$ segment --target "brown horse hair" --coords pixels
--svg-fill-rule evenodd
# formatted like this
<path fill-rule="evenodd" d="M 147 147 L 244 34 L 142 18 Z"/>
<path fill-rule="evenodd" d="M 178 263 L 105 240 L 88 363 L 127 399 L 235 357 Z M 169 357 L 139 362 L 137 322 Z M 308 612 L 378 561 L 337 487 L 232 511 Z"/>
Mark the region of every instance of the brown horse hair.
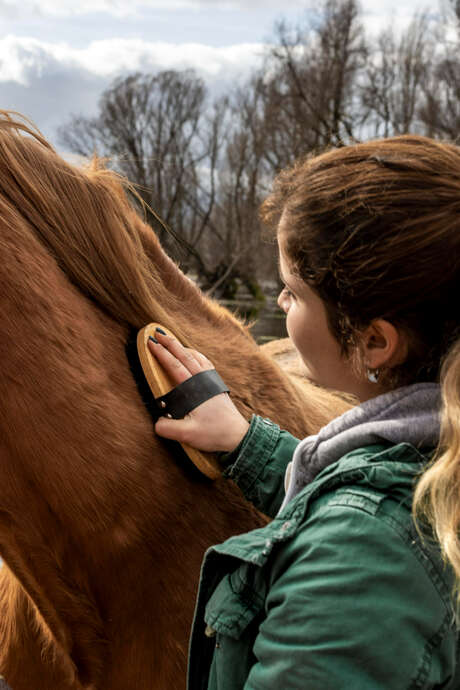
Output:
<path fill-rule="evenodd" d="M 165 324 L 185 343 L 204 352 L 213 361 L 229 387 L 236 405 L 248 419 L 253 411 L 271 418 L 299 438 L 315 431 L 350 406 L 334 395 L 311 386 L 301 390 L 263 353 L 237 318 L 202 294 L 163 251 L 153 231 L 143 221 L 127 197 L 128 184 L 96 159 L 82 169 L 62 160 L 36 129 L 16 114 L 0 113 L 1 322 L 0 431 L 1 477 L 0 546 L 5 565 L 0 571 L 0 670 L 15 690 L 88 690 L 96 688 L 154 690 L 183 684 L 187 642 L 202 555 L 207 547 L 237 532 L 259 526 L 264 520 L 229 481 L 191 481 L 183 462 L 153 432 L 153 427 L 127 364 L 125 345 L 130 332 L 153 320 Z"/>

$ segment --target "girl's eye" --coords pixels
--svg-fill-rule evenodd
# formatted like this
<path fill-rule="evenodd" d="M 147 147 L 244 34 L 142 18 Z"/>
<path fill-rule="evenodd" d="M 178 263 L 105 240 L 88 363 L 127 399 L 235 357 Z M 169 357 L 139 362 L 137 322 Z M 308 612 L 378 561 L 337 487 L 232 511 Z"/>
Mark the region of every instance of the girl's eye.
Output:
<path fill-rule="evenodd" d="M 295 296 L 293 292 L 286 286 L 284 286 L 282 291 L 285 296 L 290 298 L 295 299 Z"/>

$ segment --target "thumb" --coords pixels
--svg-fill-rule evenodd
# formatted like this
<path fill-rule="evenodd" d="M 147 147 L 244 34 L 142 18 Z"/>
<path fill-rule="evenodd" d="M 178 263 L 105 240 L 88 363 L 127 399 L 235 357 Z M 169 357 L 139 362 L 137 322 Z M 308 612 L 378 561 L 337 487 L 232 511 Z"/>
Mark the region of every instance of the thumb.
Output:
<path fill-rule="evenodd" d="M 187 430 L 189 430 L 191 421 L 189 417 L 186 417 L 182 419 L 173 419 L 166 417 L 160 417 L 155 426 L 155 430 L 157 434 L 165 438 L 182 442 L 186 442 Z"/>

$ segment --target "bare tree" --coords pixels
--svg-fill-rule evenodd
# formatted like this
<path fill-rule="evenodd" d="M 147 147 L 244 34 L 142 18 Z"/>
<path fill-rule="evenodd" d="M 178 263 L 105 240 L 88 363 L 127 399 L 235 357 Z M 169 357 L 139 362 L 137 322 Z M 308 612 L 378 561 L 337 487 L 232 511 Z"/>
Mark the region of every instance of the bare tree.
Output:
<path fill-rule="evenodd" d="M 439 24 L 437 35 L 436 51 L 434 55 L 432 68 L 424 89 L 424 100 L 419 109 L 419 116 L 425 127 L 426 133 L 431 136 L 447 137 L 453 140 L 459 139 L 460 135 L 460 4 L 452 0 L 451 9 Z"/>
<path fill-rule="evenodd" d="M 460 136 L 460 61 L 456 55 L 451 55 L 439 60 L 433 71 L 432 77 L 425 91 L 425 103 L 420 109 L 420 119 L 425 123 L 427 135 L 449 138 L 456 141 Z"/>
<path fill-rule="evenodd" d="M 204 285 L 225 292 L 238 276 L 250 285 L 250 271 L 255 284 L 256 263 L 251 252 L 257 244 L 253 224 L 257 225 L 257 199 L 258 160 L 262 156 L 261 132 L 257 128 L 252 100 L 257 98 L 257 90 L 249 91 L 247 96 L 235 91 L 232 107 L 227 96 L 208 106 L 203 82 L 190 71 L 180 72 L 166 71 L 153 76 L 137 74 L 116 80 L 102 96 L 97 118 L 74 117 L 60 132 L 61 143 L 74 152 L 88 156 L 93 154 L 108 157 L 115 168 L 136 184 L 144 201 L 160 215 L 170 233 L 153 216 L 149 219 L 156 229 L 165 248 L 180 262 L 184 271 L 193 270 Z M 170 232 L 179 241 L 182 251 L 171 241 Z"/>
<path fill-rule="evenodd" d="M 315 21 L 309 20 L 305 26 L 290 30 L 285 23 L 278 24 L 276 31 L 277 45 L 271 49 L 267 66 L 269 77 L 266 81 L 267 107 L 267 127 L 271 135 L 271 152 L 273 167 L 281 167 L 298 155 L 332 145 L 341 145 L 356 138 L 356 132 L 361 124 L 361 115 L 358 109 L 357 84 L 366 59 L 367 50 L 356 0 L 327 0 L 317 12 Z"/>
<path fill-rule="evenodd" d="M 261 200 L 260 187 L 264 168 L 263 163 L 266 142 L 263 126 L 263 113 L 260 90 L 257 85 L 257 76 L 253 78 L 244 88 L 235 90 L 230 105 L 225 151 L 221 161 L 219 181 L 218 200 L 213 219 L 215 223 L 219 223 L 221 244 L 217 252 L 221 259 L 216 266 L 219 283 L 225 283 L 227 293 L 231 292 L 232 286 L 237 278 L 255 295 L 258 291 L 256 276 L 260 262 L 261 236 L 258 218 L 258 208 Z"/>
<path fill-rule="evenodd" d="M 104 92 L 99 105 L 99 113 L 96 118 L 73 117 L 70 123 L 60 129 L 60 142 L 74 152 L 88 156 L 95 154 L 109 158 L 113 166 L 137 185 L 141 196 L 181 238 L 188 254 L 193 254 L 193 246 L 202 229 L 203 217 L 210 213 L 214 200 L 211 195 L 202 195 L 205 174 L 214 175 L 216 171 L 208 166 L 199 167 L 210 155 L 213 162 L 216 156 L 209 150 L 217 140 L 203 136 L 202 127 L 205 117 L 206 91 L 203 82 L 190 71 L 181 72 L 167 71 L 154 75 L 136 74 L 117 80 Z M 157 229 L 163 242 L 173 250 L 170 239 L 162 226 L 158 224 Z"/>
<path fill-rule="evenodd" d="M 393 27 L 385 28 L 377 38 L 375 49 L 369 57 L 364 84 L 362 88 L 362 108 L 368 112 L 367 125 L 375 136 L 386 136 L 414 131 L 423 131 L 423 126 L 417 117 L 425 87 L 428 80 L 434 52 L 434 43 L 431 37 L 429 20 L 426 14 L 415 16 L 409 27 L 397 38 Z"/>
<path fill-rule="evenodd" d="M 222 258 L 216 264 L 217 286 L 221 280 L 229 291 L 236 277 L 255 293 L 258 289 L 255 277 L 263 273 L 263 265 L 269 265 L 274 274 L 274 250 L 262 241 L 257 210 L 275 172 L 292 162 L 297 156 L 330 144 L 342 144 L 345 137 L 350 138 L 359 115 L 357 111 L 356 81 L 358 72 L 363 68 L 366 52 L 362 29 L 354 0 L 328 0 L 317 16 L 317 21 L 291 31 L 281 22 L 276 29 L 277 45 L 273 46 L 261 71 L 255 73 L 243 88 L 233 93 L 231 99 L 231 117 L 228 122 L 225 153 L 220 164 L 218 199 L 211 221 L 220 218 L 219 233 L 214 234 L 210 245 L 215 255 Z"/>
<path fill-rule="evenodd" d="M 459 28 L 460 26 L 460 0 L 450 0 L 450 6 L 456 18 Z"/>

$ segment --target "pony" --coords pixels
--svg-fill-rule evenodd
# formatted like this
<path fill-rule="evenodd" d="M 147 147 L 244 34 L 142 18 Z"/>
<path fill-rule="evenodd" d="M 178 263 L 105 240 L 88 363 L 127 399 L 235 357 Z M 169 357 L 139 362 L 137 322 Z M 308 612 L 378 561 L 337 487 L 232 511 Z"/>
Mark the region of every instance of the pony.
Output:
<path fill-rule="evenodd" d="M 164 252 L 153 230 L 146 224 L 128 195 L 124 181 L 97 160 L 81 168 L 64 161 L 33 125 L 18 114 L 0 112 L 0 554 L 4 562 L 0 572 L 0 672 L 14 690 L 158 690 L 185 686 L 187 644 L 202 556 L 209 545 L 262 524 L 265 518 L 246 502 L 232 482 L 223 478 L 212 482 L 195 473 L 175 447 L 155 435 L 149 409 L 140 393 L 125 350 L 133 331 L 152 321 L 166 325 L 186 344 L 207 354 L 229 387 L 236 405 L 249 418 L 253 411 L 269 417 L 299 437 L 312 433 L 349 406 L 343 400 L 310 384 L 297 385 L 257 346 L 243 323 L 200 291 Z"/>

